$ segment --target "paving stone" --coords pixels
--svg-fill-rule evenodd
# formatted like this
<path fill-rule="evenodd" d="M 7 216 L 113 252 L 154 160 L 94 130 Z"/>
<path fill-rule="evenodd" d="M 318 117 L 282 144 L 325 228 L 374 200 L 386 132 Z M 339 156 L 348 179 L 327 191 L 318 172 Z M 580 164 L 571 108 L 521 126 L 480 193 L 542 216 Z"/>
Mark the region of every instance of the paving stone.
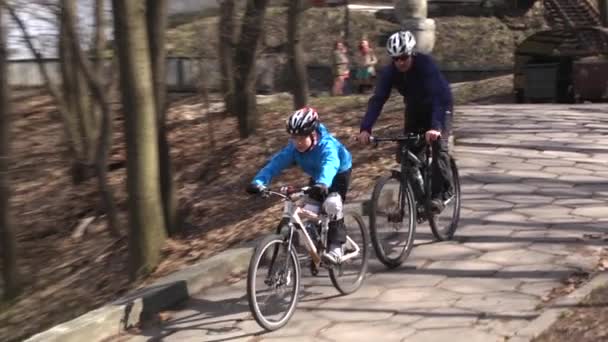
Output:
<path fill-rule="evenodd" d="M 410 255 L 411 258 L 434 260 L 461 260 L 475 257 L 481 254 L 481 252 L 453 243 L 438 243 L 436 244 L 420 246 L 413 249 Z"/>
<path fill-rule="evenodd" d="M 487 261 L 497 263 L 503 265 L 523 265 L 550 262 L 557 257 L 553 255 L 533 251 L 526 249 L 517 249 L 513 250 L 508 250 L 492 252 L 489 252 L 481 256 L 479 259 L 483 261 Z"/>
<path fill-rule="evenodd" d="M 411 326 L 417 330 L 430 329 L 439 329 L 463 327 L 469 327 L 474 325 L 477 321 L 479 317 L 479 313 L 473 311 L 455 308 L 442 308 L 440 309 L 430 310 L 427 317 L 415 322 Z"/>
<path fill-rule="evenodd" d="M 497 213 L 489 215 L 483 218 L 484 221 L 489 223 L 496 222 L 512 222 L 515 226 L 518 223 L 523 223 L 529 220 L 527 216 L 513 212 L 506 212 L 504 213 Z"/>
<path fill-rule="evenodd" d="M 445 274 L 451 277 L 460 277 L 471 276 L 476 277 L 485 276 L 489 276 L 495 273 L 503 267 L 501 265 L 493 263 L 485 262 L 473 259 L 474 260 L 459 260 L 451 261 L 447 260 L 434 262 L 423 269 L 432 272 L 440 272 L 440 274 Z M 444 278 L 442 284 L 446 279 Z"/>
<path fill-rule="evenodd" d="M 462 241 L 466 242 L 476 238 L 497 237 L 502 238 L 510 236 L 514 232 L 517 227 L 516 225 L 504 226 L 499 226 L 494 224 L 482 225 L 475 225 L 469 224 L 461 228 L 456 231 L 456 237 L 459 238 L 463 237 Z"/>
<path fill-rule="evenodd" d="M 575 271 L 574 269 L 567 267 L 554 264 L 540 264 L 536 263 L 536 264 L 513 266 L 509 266 L 502 269 L 496 274 L 496 278 L 515 279 L 528 282 L 552 280 L 559 281 Z M 531 262 L 535 262 L 533 259 Z"/>
<path fill-rule="evenodd" d="M 408 308 L 418 308 L 423 307 L 420 305 L 433 304 L 438 306 L 436 307 L 442 307 L 442 304 L 451 300 L 455 301 L 461 298 L 459 294 L 434 287 L 426 288 L 414 287 L 416 288 L 406 288 L 390 289 L 384 292 L 377 300 L 395 305 L 397 303 L 408 303 Z"/>
<path fill-rule="evenodd" d="M 555 264 L 560 265 L 566 267 L 574 268 L 578 270 L 585 271 L 591 271 L 597 266 L 599 259 L 599 252 L 594 254 L 588 255 L 575 254 L 569 255 L 563 258 L 559 258 L 554 261 Z"/>
<path fill-rule="evenodd" d="M 478 311 L 484 313 L 486 318 L 491 319 L 502 318 L 505 316 L 513 316 L 517 317 L 526 316 L 530 311 L 534 311 L 539 301 L 537 297 L 531 295 L 514 292 L 496 292 L 498 293 L 474 294 L 463 295 L 461 299 L 457 301 L 454 307 Z"/>
<path fill-rule="evenodd" d="M 393 308 L 397 305 L 393 303 L 384 303 L 375 299 L 361 299 L 352 301 L 348 300 L 339 300 L 332 298 L 333 299 L 322 303 L 300 304 L 298 309 L 310 310 L 317 316 L 333 321 L 351 322 L 356 321 L 379 321 L 388 319 L 397 311 Z"/>
<path fill-rule="evenodd" d="M 357 341 L 366 342 L 376 340 L 380 337 L 382 341 L 393 341 L 398 342 L 415 333 L 415 330 L 390 321 L 386 321 L 383 322 L 338 323 L 321 331 L 320 335 L 331 341 Z"/>
<path fill-rule="evenodd" d="M 608 171 L 608 164 L 599 164 L 587 163 L 579 162 L 581 163 L 576 163 L 576 168 L 584 169 L 592 171 Z"/>
<path fill-rule="evenodd" d="M 526 161 L 522 161 L 521 163 L 508 163 L 500 162 L 495 164 L 494 167 L 505 170 L 532 171 L 536 170 L 536 171 L 540 170 L 543 166 L 538 164 L 534 164 L 530 163 Z"/>
<path fill-rule="evenodd" d="M 569 214 L 572 210 L 571 208 L 554 205 L 535 205 L 530 207 L 524 208 L 515 208 L 514 211 L 525 215 L 529 217 L 563 217 L 568 218 Z"/>
<path fill-rule="evenodd" d="M 483 239 L 478 239 L 481 241 L 487 241 L 485 242 L 467 242 L 463 243 L 464 246 L 486 252 L 499 251 L 504 250 L 525 248 L 533 242 L 519 242 L 515 241 L 513 242 L 504 240 L 509 240 L 508 238 L 506 239 L 503 237 L 490 237 Z M 477 240 L 474 237 L 472 240 L 473 241 Z"/>
<path fill-rule="evenodd" d="M 511 203 L 497 200 L 489 199 L 484 199 L 482 200 L 467 200 L 466 205 L 467 209 L 477 210 L 484 211 L 492 211 L 508 209 L 512 208 L 514 205 Z"/>
<path fill-rule="evenodd" d="M 266 333 L 263 335 L 265 339 L 285 338 L 300 337 L 308 335 L 320 330 L 324 327 L 328 326 L 332 323 L 323 317 L 304 310 L 296 310 L 293 317 L 290 320 L 284 327 L 274 332 Z"/>
<path fill-rule="evenodd" d="M 559 177 L 559 179 L 565 181 L 574 183 L 578 184 L 579 183 L 589 183 L 596 184 L 594 183 L 600 184 L 607 181 L 605 177 L 603 177 L 592 175 L 564 175 Z"/>
<path fill-rule="evenodd" d="M 607 205 L 601 206 L 592 206 L 581 208 L 576 209 L 572 211 L 573 216 L 574 215 L 581 216 L 592 218 L 604 218 L 608 217 L 608 203 Z"/>
<path fill-rule="evenodd" d="M 547 204 L 552 202 L 555 200 L 551 196 L 547 196 L 528 194 L 519 194 L 515 195 L 500 195 L 495 198 L 497 199 L 515 204 L 525 204 L 527 205 L 532 204 Z"/>
<path fill-rule="evenodd" d="M 574 152 L 564 151 L 550 150 L 546 150 L 542 152 L 545 155 L 560 158 L 589 158 L 589 155 L 584 153 Z"/>
<path fill-rule="evenodd" d="M 575 165 L 575 161 L 560 159 L 551 158 L 546 156 L 542 156 L 542 158 L 530 158 L 527 162 L 532 164 L 536 164 L 546 166 L 570 166 Z"/>
<path fill-rule="evenodd" d="M 561 241 L 557 243 L 547 243 L 543 241 L 539 243 L 534 243 L 527 247 L 531 250 L 549 254 L 560 256 L 566 256 L 576 252 L 574 247 L 570 248 Z M 547 236 L 548 240 L 552 237 Z M 581 239 L 576 242 L 582 241 Z"/>
<path fill-rule="evenodd" d="M 568 199 L 563 199 L 555 200 L 554 204 L 557 205 L 570 207 L 572 208 L 576 208 L 584 206 L 592 206 L 592 205 L 605 203 L 605 201 L 599 199 L 585 198 L 570 198 Z"/>
<path fill-rule="evenodd" d="M 450 329 L 436 329 L 419 331 L 407 338 L 407 342 L 443 342 L 447 341 L 454 342 L 503 342 L 505 341 L 503 336 L 496 335 L 470 328 L 452 328 Z"/>
<path fill-rule="evenodd" d="M 454 292 L 466 294 L 478 294 L 505 291 L 513 291 L 520 285 L 521 281 L 517 279 L 497 278 L 462 277 L 451 277 L 436 286 Z"/>
<path fill-rule="evenodd" d="M 380 285 L 386 288 L 418 287 L 430 287 L 434 286 L 446 278 L 446 276 L 442 274 L 416 274 L 417 270 L 412 270 L 414 271 L 383 273 L 377 273 L 366 279 L 365 286 L 369 285 Z"/>
<path fill-rule="evenodd" d="M 572 187 L 541 187 L 534 193 L 547 196 L 552 196 L 558 199 L 588 197 L 590 192 L 576 188 Z"/>
<path fill-rule="evenodd" d="M 589 175 L 593 173 L 593 172 L 588 170 L 576 167 L 565 167 L 551 166 L 549 167 L 544 167 L 543 171 L 552 173 L 558 175 Z"/>
<path fill-rule="evenodd" d="M 527 194 L 532 193 L 538 189 L 538 187 L 533 185 L 514 182 L 509 183 L 497 184 L 488 184 L 484 186 L 484 190 L 500 194 L 511 194 L 518 193 Z"/>
<path fill-rule="evenodd" d="M 550 281 L 541 281 L 525 282 L 519 287 L 518 292 L 535 296 L 541 298 L 547 295 L 554 289 L 563 286 L 562 282 L 557 281 L 553 281 L 549 280 Z"/>

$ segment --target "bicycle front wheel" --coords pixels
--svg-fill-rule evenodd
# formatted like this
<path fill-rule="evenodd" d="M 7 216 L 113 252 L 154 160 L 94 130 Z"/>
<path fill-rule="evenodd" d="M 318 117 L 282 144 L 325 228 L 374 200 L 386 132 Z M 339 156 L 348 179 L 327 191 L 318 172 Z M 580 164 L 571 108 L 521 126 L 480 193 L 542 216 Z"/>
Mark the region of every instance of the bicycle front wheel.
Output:
<path fill-rule="evenodd" d="M 376 183 L 372 195 L 369 219 L 371 240 L 378 259 L 389 268 L 394 268 L 400 266 L 410 254 L 414 241 L 416 218 L 415 202 L 411 188 L 408 183 L 405 187 L 401 186 L 401 180 L 393 175 L 381 177 Z"/>
<path fill-rule="evenodd" d="M 344 295 L 352 293 L 360 288 L 366 275 L 369 256 L 369 233 L 366 228 L 363 220 L 360 215 L 352 212 L 344 212 L 344 223 L 346 231 L 347 240 L 343 246 L 344 251 L 343 256 L 346 259 L 338 265 L 334 265 L 329 269 L 329 273 L 332 283 L 337 290 Z"/>
<path fill-rule="evenodd" d="M 453 183 L 452 193 L 444 200 L 444 210 L 438 215 L 429 215 L 429 224 L 433 234 L 437 240 L 441 241 L 452 240 L 458 225 L 460 216 L 461 196 L 458 170 L 454 159 L 450 157 L 450 161 Z M 430 203 L 428 201 L 426 211 L 430 214 Z M 427 192 L 431 189 L 429 184 Z"/>
<path fill-rule="evenodd" d="M 250 309 L 256 321 L 260 326 L 269 331 L 277 330 L 287 323 L 295 311 L 299 297 L 300 283 L 300 267 L 297 255 L 294 248 L 289 249 L 283 237 L 279 235 L 270 235 L 262 240 L 256 248 L 249 265 L 247 281 L 247 295 Z"/>

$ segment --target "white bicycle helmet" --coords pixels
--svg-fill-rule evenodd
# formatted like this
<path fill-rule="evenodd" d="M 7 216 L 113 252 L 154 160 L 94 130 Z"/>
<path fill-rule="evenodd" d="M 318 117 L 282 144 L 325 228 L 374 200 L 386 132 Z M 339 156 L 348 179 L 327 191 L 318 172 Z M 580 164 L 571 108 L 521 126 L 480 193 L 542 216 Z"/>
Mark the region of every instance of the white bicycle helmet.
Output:
<path fill-rule="evenodd" d="M 289 134 L 294 135 L 309 135 L 318 128 L 319 123 L 318 114 L 313 108 L 308 107 L 304 107 L 296 111 L 287 119 L 286 124 L 286 129 Z"/>
<path fill-rule="evenodd" d="M 414 35 L 409 31 L 400 31 L 393 34 L 388 38 L 386 46 L 388 54 L 392 57 L 397 57 L 403 55 L 411 55 L 414 51 L 415 46 L 416 42 Z"/>

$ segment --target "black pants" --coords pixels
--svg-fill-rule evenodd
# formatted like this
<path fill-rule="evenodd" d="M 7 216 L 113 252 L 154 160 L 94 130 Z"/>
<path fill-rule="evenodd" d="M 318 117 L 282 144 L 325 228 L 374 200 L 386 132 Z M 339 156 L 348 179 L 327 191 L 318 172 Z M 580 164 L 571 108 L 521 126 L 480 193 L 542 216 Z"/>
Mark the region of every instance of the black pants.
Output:
<path fill-rule="evenodd" d="M 328 194 L 335 192 L 339 194 L 342 200 L 343 206 L 346 200 L 346 197 L 350 183 L 352 168 L 337 174 L 334 178 L 331 185 L 328 190 Z M 344 224 L 344 218 L 329 222 L 328 239 L 328 244 L 342 244 L 346 242 L 346 230 Z M 314 180 L 310 179 L 310 184 L 314 185 Z"/>

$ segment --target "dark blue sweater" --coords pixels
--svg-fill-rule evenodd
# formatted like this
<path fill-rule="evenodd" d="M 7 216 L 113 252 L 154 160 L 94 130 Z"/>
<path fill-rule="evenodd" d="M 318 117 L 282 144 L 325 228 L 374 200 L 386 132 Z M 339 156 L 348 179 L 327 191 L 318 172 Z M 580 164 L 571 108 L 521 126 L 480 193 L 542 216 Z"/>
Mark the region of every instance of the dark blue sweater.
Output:
<path fill-rule="evenodd" d="M 422 53 L 418 53 L 413 56 L 413 64 L 407 72 L 399 72 L 393 63 L 384 67 L 379 74 L 374 94 L 369 100 L 366 114 L 363 119 L 360 128 L 371 133 L 372 127 L 379 116 L 385 103 L 388 99 L 393 88 L 397 89 L 404 98 L 404 104 L 406 104 L 406 114 L 407 130 L 422 130 L 435 129 L 441 131 L 446 128 L 446 112 L 452 110 L 453 100 L 449 84 L 441 73 L 431 57 Z"/>

